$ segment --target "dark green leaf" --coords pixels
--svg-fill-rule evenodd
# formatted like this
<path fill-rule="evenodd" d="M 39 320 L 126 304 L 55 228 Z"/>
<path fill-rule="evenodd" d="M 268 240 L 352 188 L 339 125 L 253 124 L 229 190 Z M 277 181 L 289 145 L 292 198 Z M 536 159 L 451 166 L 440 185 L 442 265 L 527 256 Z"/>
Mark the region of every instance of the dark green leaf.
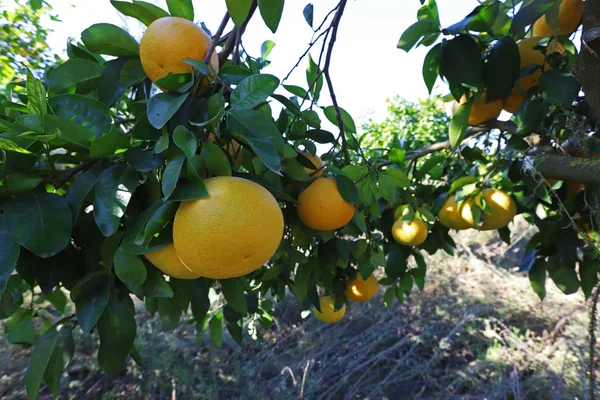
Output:
<path fill-rule="evenodd" d="M 382 196 L 388 203 L 392 204 L 396 204 L 398 192 L 398 188 L 394 179 L 390 175 L 380 174 L 378 182 L 378 189 Z"/>
<path fill-rule="evenodd" d="M 305 20 L 312 29 L 313 26 L 313 22 L 314 16 L 313 18 L 314 12 L 314 7 L 312 3 L 308 3 L 304 8 L 303 11 L 303 15 Z"/>
<path fill-rule="evenodd" d="M 505 36 L 493 44 L 491 48 L 485 54 L 482 72 L 482 77 L 488 89 L 488 93 L 493 98 L 507 98 L 511 91 L 517 78 L 519 77 L 520 65 L 520 56 L 518 47 L 514 40 L 510 36 Z"/>
<path fill-rule="evenodd" d="M 112 235 L 119 227 L 121 219 L 125 212 L 132 196 L 139 184 L 139 175 L 134 169 L 124 164 L 118 164 L 102 172 L 98 178 L 94 187 L 95 193 L 93 212 L 95 221 L 103 234 L 107 237 Z"/>
<path fill-rule="evenodd" d="M 130 287 L 135 287 L 144 283 L 146 279 L 147 275 L 146 269 L 142 260 L 137 256 L 127 254 L 119 249 L 115 252 L 114 267 L 115 273 L 119 279 Z"/>
<path fill-rule="evenodd" d="M 553 6 L 554 1 L 542 0 L 538 0 L 534 1 L 524 2 L 522 6 L 513 18 L 510 32 L 517 35 L 521 34 L 526 27 L 532 24 Z"/>
<path fill-rule="evenodd" d="M 2 213 L 0 216 L 0 300 L 6 288 L 7 282 L 15 267 L 20 253 L 20 246 L 15 242 L 13 240 L 4 226 Z"/>
<path fill-rule="evenodd" d="M 168 13 L 155 5 L 142 1 L 136 1 L 135 3 L 131 3 L 122 1 L 111 1 L 111 3 L 118 11 L 127 16 L 135 18 L 147 26 L 148 26 L 154 21 L 159 18 L 168 16 Z"/>
<path fill-rule="evenodd" d="M 312 97 L 315 102 L 319 99 L 323 84 L 323 80 L 324 80 L 322 72 L 319 67 L 312 58 L 311 54 L 309 52 L 308 59 L 308 64 L 306 70 L 307 83 L 309 88 L 309 91 Z"/>
<path fill-rule="evenodd" d="M 130 148 L 125 154 L 125 159 L 129 165 L 131 165 L 136 171 L 143 172 L 149 172 L 157 168 L 161 167 L 164 163 L 165 159 L 165 155 L 163 153 L 157 154 L 150 150 L 143 150 L 135 148 Z"/>
<path fill-rule="evenodd" d="M 350 114 L 342 108 L 339 108 L 340 113 L 344 127 L 344 131 L 350 133 L 356 133 L 356 126 L 354 121 Z M 328 106 L 323 109 L 325 115 L 330 122 L 336 126 L 340 127 L 338 123 L 337 115 L 334 106 Z"/>
<path fill-rule="evenodd" d="M 160 130 L 178 110 L 181 107 L 188 96 L 188 94 L 181 94 L 159 93 L 151 98 L 147 106 L 147 113 L 148 119 L 152 126 Z"/>
<path fill-rule="evenodd" d="M 93 273 L 88 275 L 79 282 L 78 282 L 71 292 L 71 300 L 75 303 L 77 319 L 79 325 L 84 335 L 89 335 L 101 316 L 109 300 L 110 291 L 109 276 L 104 273 Z"/>
<path fill-rule="evenodd" d="M 306 137 L 311 139 L 318 143 L 325 144 L 330 143 L 334 143 L 336 139 L 335 138 L 335 137 L 331 132 L 319 129 L 315 129 L 317 130 L 310 130 L 306 132 Z"/>
<path fill-rule="evenodd" d="M 179 205 L 178 203 L 171 201 L 164 202 L 161 200 L 154 204 L 159 204 L 159 206 L 151 215 L 148 219 L 144 227 L 143 232 L 138 233 L 135 239 L 135 244 L 141 245 L 156 234 L 160 232 L 170 221 L 172 221 Z"/>
<path fill-rule="evenodd" d="M 70 362 L 73 356 L 75 348 L 75 344 L 72 334 L 72 326 L 70 324 L 61 331 L 59 339 L 50 359 L 44 375 L 44 381 L 48 386 L 54 398 L 58 397 L 61 387 L 60 383 L 64 370 Z"/>
<path fill-rule="evenodd" d="M 71 148 L 78 151 L 82 149 L 90 149 L 92 141 L 96 139 L 95 135 L 75 122 L 64 118 L 52 115 L 46 115 L 44 122 L 44 128 L 47 135 L 59 134 L 58 138 L 51 141 L 51 144 L 60 147 Z"/>
<path fill-rule="evenodd" d="M 229 64 L 220 69 L 218 76 L 226 83 L 232 85 L 237 85 L 241 82 L 248 77 L 252 75 L 252 72 L 246 68 L 239 66 Z"/>
<path fill-rule="evenodd" d="M 98 362 L 104 371 L 111 376 L 116 376 L 121 370 L 128 356 L 136 335 L 136 322 L 132 310 L 124 304 L 118 301 L 111 300 L 98 322 L 98 332 L 100 340 L 100 345 L 98 351 Z"/>
<path fill-rule="evenodd" d="M 170 298 L 174 296 L 173 291 L 171 287 L 166 281 L 162 274 L 158 269 L 151 265 L 147 265 L 147 277 L 143 285 L 143 292 L 146 297 L 146 299 L 151 298 Z"/>
<path fill-rule="evenodd" d="M 247 17 L 249 13 L 252 4 L 252 0 L 226 0 L 227 9 L 235 25 L 239 27 L 243 24 Z"/>
<path fill-rule="evenodd" d="M 270 30 L 275 33 L 277 29 L 280 22 L 281 17 L 284 6 L 284 0 L 258 0 L 258 6 L 262 17 L 265 23 Z"/>
<path fill-rule="evenodd" d="M 232 307 L 237 311 L 241 313 L 248 313 L 248 307 L 246 299 L 244 293 L 246 285 L 245 279 L 244 277 L 235 278 L 220 280 L 222 291 L 228 304 Z"/>
<path fill-rule="evenodd" d="M 72 227 L 72 216 L 70 208 L 64 199 L 56 194 L 43 193 L 39 194 L 29 194 L 15 199 L 5 205 L 4 214 L 4 227 L 14 241 L 20 244 L 41 258 L 45 258 L 53 256 L 64 249 L 69 244 Z"/>
<path fill-rule="evenodd" d="M 190 281 L 190 289 L 191 307 L 192 313 L 198 324 L 202 322 L 206 316 L 210 308 L 210 301 L 208 296 L 210 287 L 210 282 L 208 279 L 201 278 Z"/>
<path fill-rule="evenodd" d="M 451 89 L 455 87 L 465 86 L 471 88 L 476 88 L 481 80 L 482 72 L 482 65 L 481 54 L 479 46 L 475 40 L 467 35 L 460 35 L 446 42 L 442 52 L 442 56 L 440 62 L 440 73 L 447 81 Z"/>
<path fill-rule="evenodd" d="M 169 198 L 175 189 L 180 176 L 183 165 L 185 161 L 185 155 L 178 155 L 168 162 L 167 166 L 164 170 L 162 177 L 162 191 L 165 199 Z"/>
<path fill-rule="evenodd" d="M 556 70 L 550 70 L 543 73 L 540 78 L 540 90 L 544 95 L 547 98 L 564 107 L 571 107 L 572 103 L 576 100 L 580 89 L 580 84 L 570 71 L 568 72 Z"/>
<path fill-rule="evenodd" d="M 147 114 L 144 114 L 137 122 L 131 134 L 132 139 L 142 140 L 157 141 L 161 136 L 161 131 L 153 127 L 150 123 L 148 119 Z"/>
<path fill-rule="evenodd" d="M 53 357 L 54 352 L 63 336 L 63 330 L 70 330 L 69 324 L 72 317 L 68 317 L 59 321 L 50 327 L 46 332 L 36 343 L 31 355 L 25 378 L 26 392 L 30 399 L 37 399 L 39 395 L 39 388 L 51 361 Z"/>
<path fill-rule="evenodd" d="M 440 32 L 439 26 L 437 26 L 433 21 L 426 19 L 422 19 L 413 24 L 403 32 L 397 44 L 397 48 L 401 49 L 408 52 L 426 35 L 438 33 Z"/>
<path fill-rule="evenodd" d="M 99 23 L 91 26 L 82 32 L 81 38 L 84 44 L 93 52 L 101 54 L 105 54 L 115 56 L 139 56 L 139 45 L 133 37 L 123 29 L 111 24 L 105 23 Z"/>
<path fill-rule="evenodd" d="M 90 152 L 90 155 L 95 158 L 107 158 L 115 154 L 119 150 L 126 149 L 129 147 L 130 141 L 129 137 L 121 130 L 115 127 L 107 134 L 95 140 L 92 144 Z"/>
<path fill-rule="evenodd" d="M 335 176 L 335 178 L 338 190 L 343 199 L 348 202 L 354 204 L 358 202 L 359 198 L 358 191 L 355 184 L 348 178 L 342 175 Z"/>
<path fill-rule="evenodd" d="M 206 163 L 207 169 L 213 174 L 217 176 L 231 176 L 232 172 L 231 167 L 229 161 L 222 148 L 221 148 L 213 143 L 207 142 L 202 145 L 201 154 Z"/>
<path fill-rule="evenodd" d="M 71 59 L 57 66 L 50 76 L 48 84 L 49 85 L 49 89 L 55 92 L 60 92 L 72 86 L 101 76 L 104 67 L 101 65 L 95 62 L 83 59 Z"/>
<path fill-rule="evenodd" d="M 34 190 L 41 183 L 43 179 L 36 175 L 24 173 L 17 172 L 15 173 L 7 174 L 4 178 L 4 185 L 0 187 L 0 196 L 19 195 L 26 194 Z"/>
<path fill-rule="evenodd" d="M 519 108 L 516 113 L 514 113 L 511 119 L 517 126 L 516 134 L 520 136 L 524 136 L 536 131 L 543 119 L 546 113 L 545 107 L 541 98 L 537 96 L 535 97 L 529 97 L 525 99 Z"/>
<path fill-rule="evenodd" d="M 294 85 L 282 85 L 286 90 L 295 95 L 301 98 L 305 98 L 309 95 L 308 94 L 306 90 L 298 86 Z"/>
<path fill-rule="evenodd" d="M 427 54 L 424 60 L 422 74 L 429 93 L 431 93 L 439 75 L 439 60 L 441 52 L 441 44 L 436 44 L 438 45 L 433 46 Z"/>
<path fill-rule="evenodd" d="M 581 282 L 581 286 L 585 296 L 587 299 L 592 294 L 594 287 L 596 287 L 599 281 L 598 278 L 598 264 L 597 260 L 584 259 L 584 261 L 579 264 L 579 273 Z"/>
<path fill-rule="evenodd" d="M 194 200 L 200 198 L 205 198 L 209 196 L 206 187 L 202 181 L 195 180 L 188 182 L 180 183 L 176 189 L 171 196 L 170 199 L 174 201 L 185 201 Z"/>
<path fill-rule="evenodd" d="M 73 220 L 76 220 L 83 208 L 86 198 L 93 188 L 100 172 L 100 168 L 91 168 L 93 169 L 77 174 L 73 182 L 70 187 L 65 199 L 71 209 L 73 216 Z"/>
<path fill-rule="evenodd" d="M 194 12 L 193 5 L 191 0 L 167 0 L 168 9 L 172 16 L 184 18 L 193 21 L 194 19 Z"/>
<path fill-rule="evenodd" d="M 471 98 L 465 103 L 459 105 L 451 120 L 449 130 L 449 138 L 450 144 L 453 149 L 460 146 L 465 137 L 466 132 L 468 125 L 468 121 L 471 110 L 473 99 Z"/>
<path fill-rule="evenodd" d="M 9 343 L 14 344 L 20 344 L 30 346 L 34 344 L 36 336 L 36 331 L 31 319 L 29 318 L 24 318 L 19 322 L 12 328 L 10 330 L 7 339 Z"/>
<path fill-rule="evenodd" d="M 184 153 L 188 158 L 192 158 L 195 154 L 197 150 L 197 141 L 195 136 L 186 128 L 182 125 L 177 126 L 173 133 L 173 139 L 175 143 Z"/>
<path fill-rule="evenodd" d="M 262 103 L 276 90 L 279 85 L 279 79 L 272 75 L 263 74 L 261 75 L 252 75 L 245 79 L 235 88 L 231 94 L 231 104 L 233 109 L 251 109 Z"/>
<path fill-rule="evenodd" d="M 546 291 L 545 287 L 546 275 L 546 268 L 545 263 L 543 259 L 537 259 L 533 264 L 529 271 L 529 275 L 530 283 L 534 292 L 538 295 L 541 300 L 545 299 Z"/>

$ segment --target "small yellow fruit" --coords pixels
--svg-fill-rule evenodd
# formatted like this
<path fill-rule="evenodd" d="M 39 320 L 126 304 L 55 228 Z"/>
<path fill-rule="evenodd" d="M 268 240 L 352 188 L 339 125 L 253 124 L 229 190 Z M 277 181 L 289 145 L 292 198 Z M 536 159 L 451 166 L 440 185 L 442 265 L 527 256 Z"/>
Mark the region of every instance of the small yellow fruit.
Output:
<path fill-rule="evenodd" d="M 496 120 L 502 111 L 503 103 L 500 99 L 491 102 L 487 102 L 487 94 L 483 93 L 480 97 L 473 101 L 469 115 L 468 124 L 473 126 L 480 125 L 492 120 Z M 460 100 L 460 104 L 464 104 L 468 101 L 464 95 Z M 454 102 L 453 113 L 455 113 L 459 103 Z"/>
<path fill-rule="evenodd" d="M 517 210 L 516 204 L 511 196 L 497 189 L 484 189 L 481 193 L 465 201 L 461 209 L 461 213 L 462 219 L 466 222 L 473 228 L 478 228 L 478 224 L 475 220 L 472 212 L 473 202 L 477 206 L 481 207 L 481 198 L 483 197 L 490 211 L 489 213 L 484 213 L 483 219 L 483 223 L 479 229 L 482 230 L 493 230 L 505 227 L 512 221 L 516 214 Z"/>
<path fill-rule="evenodd" d="M 415 216 L 414 220 L 410 222 L 405 221 L 400 218 L 392 225 L 392 234 L 396 242 L 408 246 L 418 246 L 425 242 L 428 234 L 428 230 L 427 226 L 419 217 Z"/>
<path fill-rule="evenodd" d="M 245 275 L 263 266 L 275 253 L 282 239 L 284 226 L 283 214 L 276 199 L 262 186 L 254 182 L 236 177 L 217 177 L 203 180 L 210 197 L 182 202 L 178 209 L 174 220 L 173 235 L 174 244 L 177 254 L 185 266 L 204 277 L 215 279 L 226 279 Z"/>
<path fill-rule="evenodd" d="M 581 21 L 583 14 L 585 5 L 583 0 L 562 0 L 560 3 L 558 15 L 558 29 L 553 29 L 548 22 L 546 15 L 544 15 L 537 20 L 533 25 L 532 32 L 533 36 L 548 36 L 554 34 L 569 35 L 577 29 Z"/>
<path fill-rule="evenodd" d="M 167 275 L 179 279 L 195 279 L 200 277 L 201 275 L 188 269 L 181 261 L 177 255 L 173 244 L 170 244 L 165 247 L 150 253 L 145 254 L 145 258 L 153 264 L 157 268 Z"/>
<path fill-rule="evenodd" d="M 323 231 L 336 230 L 344 226 L 352 220 L 355 212 L 355 206 L 345 201 L 342 197 L 338 190 L 335 178 L 318 178 L 307 188 L 299 195 L 298 200 L 300 204 L 297 208 L 298 215 L 301 221 L 307 226 L 312 229 Z"/>
<path fill-rule="evenodd" d="M 373 274 L 366 280 L 363 279 L 361 274 L 359 272 L 356 277 L 357 278 L 347 280 L 345 294 L 348 299 L 352 301 L 359 302 L 363 302 L 372 299 L 377 293 L 379 288 L 379 284 L 377 280 Z"/>
<path fill-rule="evenodd" d="M 469 229 L 470 225 L 462 219 L 458 205 L 456 201 L 456 197 L 453 193 L 452 195 L 448 196 L 445 202 L 440 210 L 438 214 L 438 218 L 441 224 L 446 227 L 450 229 L 462 230 Z"/>
<path fill-rule="evenodd" d="M 169 74 L 183 74 L 192 72 L 192 67 L 182 60 L 189 58 L 199 61 L 203 60 L 211 43 L 211 39 L 203 29 L 194 23 L 186 19 L 177 17 L 164 17 L 156 20 L 149 25 L 140 42 L 140 57 L 143 69 L 153 83 Z M 211 56 L 210 63 L 213 69 L 218 72 L 219 64 L 217 53 L 213 52 Z M 213 81 L 215 77 L 204 77 L 204 81 L 201 86 L 207 87 Z"/>
<path fill-rule="evenodd" d="M 310 160 L 317 169 L 308 168 L 304 168 L 307 173 L 312 180 L 322 177 L 325 171 L 323 162 L 321 158 L 315 155 L 311 154 L 307 152 L 303 155 Z"/>
<path fill-rule="evenodd" d="M 317 319 L 323 322 L 330 323 L 335 323 L 339 321 L 344 317 L 346 310 L 346 306 L 344 303 L 339 310 L 335 311 L 335 297 L 330 295 L 331 296 L 323 296 L 319 298 L 321 312 L 319 312 L 314 306 L 312 310 Z"/>

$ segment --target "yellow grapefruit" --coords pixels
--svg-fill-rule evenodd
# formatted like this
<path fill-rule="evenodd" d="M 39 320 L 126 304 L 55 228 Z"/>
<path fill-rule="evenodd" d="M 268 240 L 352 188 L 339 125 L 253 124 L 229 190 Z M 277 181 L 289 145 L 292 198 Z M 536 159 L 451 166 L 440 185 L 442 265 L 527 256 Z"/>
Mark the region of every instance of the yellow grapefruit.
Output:
<path fill-rule="evenodd" d="M 445 202 L 440 210 L 438 214 L 438 218 L 441 224 L 446 227 L 450 229 L 462 230 L 469 229 L 470 225 L 462 219 L 458 205 L 456 201 L 456 197 L 453 193 L 452 195 L 448 196 Z"/>
<path fill-rule="evenodd" d="M 379 284 L 377 280 L 373 274 L 366 280 L 363 279 L 360 273 L 353 279 L 349 279 L 346 283 L 346 287 L 345 294 L 348 299 L 352 301 L 359 302 L 363 302 L 369 300 L 374 297 L 377 293 L 379 288 Z"/>
<path fill-rule="evenodd" d="M 177 255 L 173 244 L 170 244 L 165 247 L 150 253 L 145 254 L 145 258 L 153 264 L 157 268 L 167 275 L 179 279 L 195 279 L 200 277 L 201 275 L 188 269 L 181 261 Z"/>
<path fill-rule="evenodd" d="M 473 101 L 469 115 L 468 124 L 473 126 L 480 125 L 492 120 L 496 120 L 502 111 L 503 103 L 501 99 L 489 102 L 487 100 L 487 94 L 483 93 L 480 97 Z M 464 95 L 459 102 L 454 104 L 453 113 L 456 112 L 459 103 L 462 104 L 466 103 L 467 99 Z"/>
<path fill-rule="evenodd" d="M 396 242 L 408 246 L 418 246 L 426 240 L 428 233 L 427 225 L 417 216 L 415 216 L 414 220 L 409 222 L 402 220 L 402 218 L 396 220 L 392 227 L 392 234 Z"/>
<path fill-rule="evenodd" d="M 516 214 L 517 210 L 516 204 L 512 197 L 500 190 L 491 188 L 485 189 L 477 195 L 465 201 L 461 209 L 461 215 L 463 220 L 473 228 L 478 228 L 478 221 L 475 220 L 473 213 L 473 206 L 481 207 L 482 203 L 481 199 L 483 198 L 489 208 L 489 213 L 483 213 L 483 223 L 479 229 L 482 230 L 493 230 L 505 227 L 512 221 Z"/>
<path fill-rule="evenodd" d="M 339 321 L 344 317 L 346 310 L 346 306 L 344 303 L 339 310 L 335 310 L 335 296 L 322 296 L 319 300 L 321 312 L 313 307 L 313 313 L 317 319 L 323 322 L 330 323 L 335 323 Z"/>
<path fill-rule="evenodd" d="M 307 188 L 299 195 L 298 200 L 300 204 L 297 208 L 298 215 L 301 221 L 307 226 L 312 229 L 323 231 L 334 230 L 341 228 L 351 221 L 355 212 L 355 206 L 345 201 L 342 197 L 338 190 L 335 178 L 318 178 Z"/>
<path fill-rule="evenodd" d="M 558 29 L 552 28 L 548 22 L 546 14 L 544 15 L 537 20 L 533 25 L 532 32 L 533 36 L 548 36 L 554 34 L 569 35 L 577 29 L 581 21 L 583 14 L 585 5 L 583 0 L 561 0 L 558 13 Z"/>

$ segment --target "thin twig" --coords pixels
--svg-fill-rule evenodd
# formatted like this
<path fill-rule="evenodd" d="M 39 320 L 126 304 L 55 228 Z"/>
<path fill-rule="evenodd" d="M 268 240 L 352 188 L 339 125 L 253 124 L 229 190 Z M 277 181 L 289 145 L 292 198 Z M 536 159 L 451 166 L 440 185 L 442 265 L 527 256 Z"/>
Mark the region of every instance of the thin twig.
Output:
<path fill-rule="evenodd" d="M 92 167 L 95 163 L 100 160 L 96 158 L 90 158 L 69 171 L 58 180 L 54 185 L 55 189 L 58 189 L 65 184 L 71 179 L 78 173 L 86 170 Z"/>

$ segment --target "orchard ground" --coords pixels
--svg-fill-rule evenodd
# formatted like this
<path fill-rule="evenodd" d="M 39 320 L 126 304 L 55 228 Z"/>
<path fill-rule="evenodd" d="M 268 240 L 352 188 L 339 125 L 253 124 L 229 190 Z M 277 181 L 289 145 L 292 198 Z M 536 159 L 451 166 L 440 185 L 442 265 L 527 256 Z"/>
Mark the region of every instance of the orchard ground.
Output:
<path fill-rule="evenodd" d="M 194 325 L 182 323 L 174 332 L 167 328 L 158 317 L 149 315 L 142 302 L 137 304 L 139 332 L 136 342 L 147 368 L 143 369 L 130 360 L 118 378 L 110 378 L 100 370 L 95 359 L 97 338 L 84 338 L 77 345 L 74 359 L 63 376 L 61 398 L 146 399 L 311 399 L 320 398 L 343 399 L 359 398 L 380 399 L 459 399 L 585 399 L 587 391 L 585 370 L 589 318 L 581 293 L 566 297 L 550 282 L 546 299 L 542 303 L 531 289 L 527 276 L 515 270 L 526 240 L 532 233 L 521 220 L 513 229 L 512 245 L 505 245 L 494 232 L 465 231 L 455 235 L 458 245 L 455 257 L 440 254 L 432 256 L 424 293 L 415 290 L 403 305 L 396 301 L 386 309 L 383 304 L 383 292 L 367 303 L 353 303 L 343 321 L 333 325 L 323 324 L 311 316 L 303 320 L 292 296 L 278 307 L 277 323 L 270 329 L 260 330 L 258 342 L 246 337 L 241 348 L 225 332 L 222 348 L 215 347 L 207 333 L 196 336 Z M 8 399 L 25 399 L 23 378 L 31 350 L 8 345 L 3 335 L 0 339 L 0 397 Z M 50 393 L 45 389 L 40 398 L 49 399 Z"/>

